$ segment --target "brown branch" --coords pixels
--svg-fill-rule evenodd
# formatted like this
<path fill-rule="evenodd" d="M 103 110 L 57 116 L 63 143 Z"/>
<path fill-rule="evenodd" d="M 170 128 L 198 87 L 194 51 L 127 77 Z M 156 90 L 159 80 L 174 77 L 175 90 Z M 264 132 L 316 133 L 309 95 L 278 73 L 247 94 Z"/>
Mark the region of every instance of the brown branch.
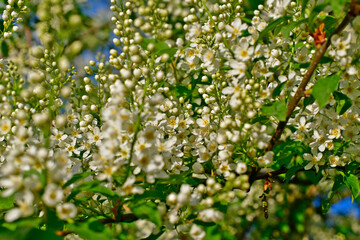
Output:
<path fill-rule="evenodd" d="M 280 121 L 277 128 L 270 141 L 265 151 L 272 151 L 277 143 L 284 130 L 286 126 L 288 121 L 301 98 L 304 97 L 305 89 L 320 61 L 327 49 L 331 43 L 331 37 L 336 34 L 340 33 L 350 22 L 354 18 L 353 14 L 347 14 L 346 16 L 337 28 L 329 37 L 326 41 L 317 48 L 315 55 L 310 65 L 299 86 L 294 96 L 289 103 L 287 108 L 286 117 L 286 121 Z"/>
<path fill-rule="evenodd" d="M 348 13 L 340 24 L 335 31 L 331 34 L 327 40 L 318 46 L 314 57 L 296 92 L 294 96 L 289 103 L 287 108 L 286 117 L 286 121 L 280 121 L 266 149 L 265 153 L 268 151 L 272 151 L 276 145 L 286 126 L 288 121 L 301 98 L 305 96 L 305 89 L 320 61 L 323 56 L 326 52 L 331 43 L 331 37 L 336 34 L 340 33 L 350 22 L 354 17 L 360 14 L 360 10 L 358 12 L 358 8 L 360 9 L 360 5 L 356 3 L 350 8 Z M 268 177 L 281 174 L 286 172 L 289 170 L 285 169 L 277 170 L 277 171 L 263 175 L 258 175 L 261 169 L 257 167 L 251 167 L 251 170 L 249 174 L 249 182 L 251 186 L 254 181 L 259 179 L 263 179 Z"/>

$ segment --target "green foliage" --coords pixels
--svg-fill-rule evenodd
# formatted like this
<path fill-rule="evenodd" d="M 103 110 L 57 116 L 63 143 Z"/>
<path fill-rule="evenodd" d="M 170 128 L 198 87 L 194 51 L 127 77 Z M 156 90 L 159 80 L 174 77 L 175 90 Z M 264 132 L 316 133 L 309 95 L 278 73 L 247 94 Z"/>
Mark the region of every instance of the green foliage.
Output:
<path fill-rule="evenodd" d="M 342 93 L 338 91 L 334 91 L 333 94 L 334 97 L 336 101 L 336 110 L 339 115 L 341 115 L 345 113 L 352 105 L 352 101 L 349 97 Z"/>
<path fill-rule="evenodd" d="M 350 190 L 352 194 L 353 199 L 356 199 L 358 197 L 359 193 L 359 181 L 357 177 L 353 174 L 349 173 L 345 173 L 340 171 L 340 173 L 343 177 L 343 181 Z"/>
<path fill-rule="evenodd" d="M 286 102 L 284 101 L 276 101 L 269 104 L 264 105 L 261 109 L 262 113 L 263 113 L 268 116 L 275 116 L 278 120 L 283 121 L 287 120 L 286 119 L 286 113 L 287 109 Z"/>
<path fill-rule="evenodd" d="M 4 210 L 12 208 L 14 205 L 14 196 L 10 196 L 8 197 L 0 197 L 0 210 Z M 1 195 L 1 191 L 0 193 Z"/>
<path fill-rule="evenodd" d="M 170 48 L 168 44 L 163 41 L 161 41 L 153 39 L 144 39 L 141 45 L 143 49 L 147 49 L 147 48 L 150 43 L 153 44 L 154 44 L 155 47 L 154 51 L 150 52 L 159 55 L 166 53 L 170 55 L 171 58 L 177 51 L 178 50 L 174 48 Z"/>
<path fill-rule="evenodd" d="M 281 83 L 274 89 L 272 94 L 273 98 L 275 98 L 279 96 L 280 96 L 282 90 L 286 84 L 286 82 L 283 82 Z"/>
<path fill-rule="evenodd" d="M 293 141 L 289 140 L 289 141 L 281 143 L 276 146 L 273 151 L 274 153 L 274 162 L 271 166 L 271 168 L 276 170 L 281 168 L 282 167 L 290 168 L 291 169 L 292 165 L 296 165 L 299 163 L 295 162 L 297 161 L 293 162 L 295 156 L 302 155 L 307 149 L 306 145 L 301 142 L 297 141 Z M 289 178 L 290 178 L 291 170 L 288 177 Z"/>
<path fill-rule="evenodd" d="M 270 23 L 269 24 L 259 35 L 257 42 L 259 41 L 263 41 L 264 37 L 266 36 L 279 26 L 280 24 L 285 23 L 292 17 L 289 16 L 284 16 L 277 19 Z"/>
<path fill-rule="evenodd" d="M 353 0 L 328 0 L 328 2 L 329 2 L 331 6 L 333 11 L 334 11 L 335 16 L 337 16 L 337 17 L 341 15 L 344 11 L 345 6 Z"/>
<path fill-rule="evenodd" d="M 48 239 L 55 240 L 59 240 L 64 239 L 61 237 L 56 235 L 53 231 L 48 230 L 42 231 L 44 230 L 35 229 L 31 229 L 27 235 L 24 239 L 25 240 L 31 240 L 35 239 L 40 240 L 50 240 Z"/>
<path fill-rule="evenodd" d="M 112 239 L 112 233 L 110 229 L 104 226 L 98 219 L 94 218 L 89 218 L 86 222 L 82 223 L 68 224 L 66 227 L 67 230 L 73 232 L 77 234 L 81 237 L 88 240 L 97 240 L 101 239 L 108 240 Z"/>
<path fill-rule="evenodd" d="M 9 53 L 9 49 L 8 45 L 6 41 L 2 41 L 1 44 L 1 55 L 4 57 L 8 57 Z"/>
<path fill-rule="evenodd" d="M 340 80 L 340 76 L 336 74 L 320 79 L 319 78 L 315 84 L 312 89 L 312 95 L 314 96 L 318 103 L 320 108 L 323 108 L 328 102 L 331 95 L 337 88 L 338 84 Z"/>
<path fill-rule="evenodd" d="M 103 195 L 111 198 L 116 196 L 118 197 L 119 196 L 116 192 L 112 191 L 108 188 L 104 186 L 102 186 L 100 181 L 93 181 L 89 182 L 85 182 L 74 188 L 72 192 L 68 197 L 69 200 L 75 198 L 76 195 L 80 193 L 85 192 L 99 193 Z"/>
<path fill-rule="evenodd" d="M 291 31 L 295 28 L 307 22 L 307 19 L 302 19 L 302 20 L 294 22 L 289 23 L 291 24 L 286 24 L 283 28 L 282 26 L 281 32 L 283 36 L 283 37 L 288 38 L 289 38 Z"/>
<path fill-rule="evenodd" d="M 148 219 L 154 223 L 159 227 L 162 225 L 161 215 L 157 209 L 157 205 L 152 202 L 148 201 L 139 201 L 136 203 L 132 203 L 130 206 L 131 209 L 134 214 L 140 218 Z"/>
<path fill-rule="evenodd" d="M 333 202 L 351 193 L 354 200 L 359 200 L 359 182 L 358 137 L 334 136 L 333 130 L 346 131 L 357 128 L 358 97 L 346 93 L 345 81 L 355 81 L 359 67 L 356 35 L 339 34 L 343 47 L 334 42 L 315 67 L 308 55 L 314 56 L 319 45 L 314 45 L 310 36 L 322 23 L 329 38 L 347 13 L 350 0 L 332 1 L 299 0 L 282 6 L 289 1 L 279 1 L 270 6 L 265 0 L 224 1 L 111 1 L 112 16 L 104 20 L 100 17 L 89 17 L 83 11 L 83 0 L 53 0 L 18 2 L 3 0 L 0 9 L 3 13 L 0 25 L 0 91 L 0 177 L 1 191 L 11 191 L 12 195 L 6 198 L 0 197 L 0 239 L 63 239 L 62 235 L 77 235 L 85 240 L 109 239 L 134 240 L 146 235 L 143 239 L 208 239 L 212 240 L 259 239 L 300 239 L 306 236 L 317 239 L 312 227 L 335 229 L 327 225 L 326 216 L 313 206 L 314 198 L 329 192 L 321 207 L 327 212 Z M 287 105 L 292 99 L 301 79 L 312 81 L 308 69 L 315 69 L 314 79 L 319 79 L 311 90 L 298 94 L 305 99 L 291 112 L 287 112 Z M 76 66 L 85 59 L 80 54 L 100 48 L 101 53 L 86 66 Z M 275 143 L 274 130 L 281 120 L 284 127 Z M 344 31 L 358 32 L 355 19 Z M 340 226 L 335 232 L 351 235 L 350 228 Z M 345 66 L 341 59 L 345 50 L 347 54 Z M 289 77 L 281 84 L 278 76 Z M 113 43 L 104 41 L 111 37 Z"/>
<path fill-rule="evenodd" d="M 94 172 L 82 172 L 84 173 L 76 174 L 68 181 L 63 185 L 63 188 L 65 188 L 69 186 L 74 183 L 84 179 L 92 175 L 94 175 Z"/>
<path fill-rule="evenodd" d="M 336 28 L 337 26 L 338 19 L 330 15 L 325 15 L 327 16 L 320 16 L 318 19 L 322 22 L 323 22 L 325 26 L 326 36 L 329 37 L 333 32 Z"/>

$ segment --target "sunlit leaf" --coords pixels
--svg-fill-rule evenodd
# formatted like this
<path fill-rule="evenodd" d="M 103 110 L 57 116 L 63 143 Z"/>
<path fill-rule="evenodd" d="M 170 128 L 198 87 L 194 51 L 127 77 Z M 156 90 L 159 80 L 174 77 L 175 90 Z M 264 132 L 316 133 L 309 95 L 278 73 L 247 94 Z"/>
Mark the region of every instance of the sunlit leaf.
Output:
<path fill-rule="evenodd" d="M 287 107 L 285 101 L 276 101 L 269 104 L 262 106 L 261 110 L 262 112 L 263 113 L 268 116 L 275 116 L 278 120 L 283 121 L 287 120 L 286 119 L 286 115 Z"/>
<path fill-rule="evenodd" d="M 312 89 L 312 94 L 317 101 L 319 105 L 320 108 L 323 108 L 328 102 L 331 95 L 337 88 L 338 84 L 340 80 L 340 76 L 335 74 L 333 75 L 319 79 L 315 84 Z"/>

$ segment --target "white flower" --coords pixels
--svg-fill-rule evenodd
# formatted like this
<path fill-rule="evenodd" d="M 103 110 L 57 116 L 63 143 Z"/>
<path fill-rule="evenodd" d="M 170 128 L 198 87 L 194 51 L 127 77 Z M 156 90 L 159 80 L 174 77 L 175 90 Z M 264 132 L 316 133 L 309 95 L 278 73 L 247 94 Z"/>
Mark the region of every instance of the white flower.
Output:
<path fill-rule="evenodd" d="M 198 151 L 199 153 L 199 158 L 196 160 L 200 163 L 202 163 L 208 161 L 211 157 L 212 155 L 211 154 L 206 147 L 202 146 L 201 146 Z"/>
<path fill-rule="evenodd" d="M 72 203 L 65 203 L 63 204 L 57 205 L 56 210 L 58 217 L 63 220 L 71 219 L 75 218 L 77 214 L 77 210 L 76 206 Z"/>
<path fill-rule="evenodd" d="M 4 70 L 7 70 L 7 66 L 8 62 L 7 60 L 1 58 L 0 61 L 0 68 Z"/>
<path fill-rule="evenodd" d="M 242 31 L 247 29 L 247 24 L 245 23 L 243 24 L 240 18 L 235 18 L 233 22 L 231 23 L 231 27 L 230 25 L 226 25 L 225 28 L 231 35 L 232 36 L 238 36 L 242 34 Z"/>
<path fill-rule="evenodd" d="M 320 151 L 320 153 L 313 152 L 315 153 L 311 154 L 305 153 L 303 156 L 305 160 L 310 161 L 304 168 L 305 170 L 309 170 L 310 169 L 314 166 L 315 166 L 317 172 L 319 169 L 318 164 L 320 161 L 323 155 Z"/>
<path fill-rule="evenodd" d="M 57 141 L 57 143 L 61 143 L 63 141 L 67 139 L 68 135 L 63 133 L 63 132 L 59 130 L 56 128 L 52 128 L 51 131 L 52 132 L 51 139 L 55 141 Z"/>
<path fill-rule="evenodd" d="M 95 127 L 91 133 L 90 130 L 87 134 L 88 141 L 90 144 L 94 143 L 98 146 L 100 145 L 102 141 L 100 140 L 103 138 L 99 128 L 97 127 Z"/>
<path fill-rule="evenodd" d="M 5 221 L 10 222 L 12 222 L 16 220 L 21 217 L 27 217 L 33 214 L 34 211 L 33 206 L 34 202 L 34 198 L 33 194 L 29 191 L 25 191 L 24 193 L 20 193 L 16 194 L 15 199 L 15 201 L 18 206 L 17 208 L 14 208 L 7 212 L 5 216 Z"/>
<path fill-rule="evenodd" d="M 241 78 L 245 76 L 245 72 L 247 68 L 245 63 L 238 61 L 234 60 L 230 60 L 229 63 L 229 64 L 232 69 L 233 70 L 229 70 L 228 73 L 233 76 L 239 76 L 237 77 Z"/>
<path fill-rule="evenodd" d="M 328 138 L 331 139 L 339 139 L 341 136 L 341 127 L 336 127 L 338 128 L 333 128 L 329 130 L 329 134 Z"/>
<path fill-rule="evenodd" d="M 341 84 L 341 88 L 343 93 L 353 100 L 357 98 L 360 94 L 360 90 L 359 89 L 360 85 L 358 81 L 359 80 L 353 81 L 350 80 L 346 81 L 342 81 Z"/>
<path fill-rule="evenodd" d="M 46 188 L 42 198 L 45 204 L 51 207 L 53 207 L 55 206 L 63 200 L 64 194 L 63 190 L 58 186 L 53 183 L 50 183 Z"/>
<path fill-rule="evenodd" d="M 347 51 L 350 47 L 351 36 L 350 32 L 346 32 L 345 36 L 343 37 L 338 36 L 340 35 L 334 35 L 331 40 L 332 40 L 332 44 L 335 46 L 336 50 L 336 54 L 341 57 L 343 57 L 347 55 Z"/>
<path fill-rule="evenodd" d="M 204 230 L 200 227 L 195 224 L 193 224 L 191 228 L 189 233 L 192 238 L 192 239 L 196 240 L 200 240 L 205 239 L 206 234 Z"/>
<path fill-rule="evenodd" d="M 326 148 L 326 146 L 328 142 L 332 142 L 332 140 L 328 139 L 326 139 L 326 134 L 322 131 L 320 131 L 314 130 L 314 133 L 313 138 L 316 140 L 308 145 L 312 148 L 312 151 L 315 151 L 317 147 L 317 149 L 321 152 L 324 152 Z"/>
<path fill-rule="evenodd" d="M 247 39 L 246 38 L 242 38 L 239 43 L 235 48 L 234 51 L 236 58 L 240 60 L 241 61 L 248 61 L 253 54 L 254 50 L 254 47 L 249 47 L 249 43 Z"/>
<path fill-rule="evenodd" d="M 213 63 L 213 62 L 215 58 L 215 52 L 212 50 L 208 49 L 204 49 L 202 52 L 201 58 L 205 65 L 206 66 L 207 66 Z"/>
<path fill-rule="evenodd" d="M 1 195 L 3 197 L 8 197 L 12 195 L 15 191 L 21 187 L 22 183 L 22 176 L 12 174 L 5 178 L 1 179 L 0 182 L 0 186 L 6 189 L 6 190 L 3 191 Z M 13 165 L 9 163 L 7 164 L 2 166 L 2 174 L 7 173 L 4 171 L 8 168 L 13 168 Z"/>
<path fill-rule="evenodd" d="M 193 40 L 201 34 L 201 25 L 198 23 L 193 23 L 195 24 L 191 24 L 189 27 L 188 33 L 186 33 L 186 39 L 190 40 L 191 41 Z"/>
<path fill-rule="evenodd" d="M 203 210 L 198 214 L 199 221 L 200 220 L 204 222 L 218 222 L 222 220 L 224 216 L 224 214 L 223 213 L 212 208 L 207 209 Z"/>
<path fill-rule="evenodd" d="M 348 139 L 353 141 L 359 137 L 359 131 L 358 127 L 354 126 L 347 126 L 343 132 L 343 135 L 345 139 Z"/>
<path fill-rule="evenodd" d="M 246 173 L 247 169 L 247 165 L 245 163 L 241 162 L 237 162 L 236 168 L 235 171 L 239 174 L 241 174 Z"/>
<path fill-rule="evenodd" d="M 307 124 L 306 119 L 305 117 L 301 117 L 298 124 L 297 125 L 298 131 L 303 132 L 308 132 L 309 128 L 313 125 L 312 124 L 308 122 Z"/>
<path fill-rule="evenodd" d="M 137 239 L 143 239 L 147 238 L 154 232 L 158 232 L 157 229 L 156 225 L 150 221 L 144 219 L 140 219 L 134 222 L 137 228 L 137 230 L 135 234 Z"/>
<path fill-rule="evenodd" d="M 76 138 L 72 138 L 74 139 L 70 142 L 72 143 L 64 143 L 66 151 L 68 152 L 68 156 L 72 156 L 73 152 L 74 153 L 78 155 L 80 154 L 80 151 L 84 149 L 84 146 L 76 148 L 76 142 L 77 142 Z"/>
<path fill-rule="evenodd" d="M 295 55 L 294 60 L 300 63 L 306 63 L 310 58 L 308 51 L 309 51 L 305 46 L 302 48 L 297 50 L 296 53 L 296 57 Z"/>
<path fill-rule="evenodd" d="M 209 115 L 203 115 L 202 118 L 200 118 L 196 119 L 196 123 L 200 126 L 199 127 L 203 128 L 208 127 L 210 123 L 210 119 Z"/>
<path fill-rule="evenodd" d="M 274 152 L 270 151 L 264 154 L 264 156 L 259 157 L 257 161 L 260 167 L 264 167 L 272 163 L 273 161 Z"/>
<path fill-rule="evenodd" d="M 6 119 L 1 119 L 0 122 L 0 135 L 5 135 L 10 131 L 11 127 L 11 121 L 9 119 L 5 118 Z"/>
<path fill-rule="evenodd" d="M 147 173 L 155 173 L 160 171 L 164 167 L 164 163 L 162 155 L 156 154 L 156 152 L 148 148 L 138 152 L 133 156 L 135 156 L 134 163 L 135 163 L 142 168 L 141 169 L 145 171 Z"/>
<path fill-rule="evenodd" d="M 5 116 L 9 116 L 12 112 L 12 107 L 10 103 L 6 102 L 2 102 L 1 104 L 0 102 L 0 114 Z"/>
<path fill-rule="evenodd" d="M 125 182 L 121 188 L 120 193 L 120 195 L 140 194 L 142 194 L 144 193 L 144 189 L 141 187 L 134 185 L 135 181 L 136 181 L 136 177 L 134 175 L 130 175 Z"/>
<path fill-rule="evenodd" d="M 233 171 L 235 169 L 236 165 L 232 163 L 228 163 L 228 161 L 223 161 L 219 166 L 216 171 L 217 174 L 222 175 L 226 178 L 230 175 L 231 171 Z"/>
<path fill-rule="evenodd" d="M 335 167 L 339 165 L 340 160 L 339 156 L 337 156 L 332 155 L 330 156 L 329 157 L 330 166 L 332 167 Z"/>

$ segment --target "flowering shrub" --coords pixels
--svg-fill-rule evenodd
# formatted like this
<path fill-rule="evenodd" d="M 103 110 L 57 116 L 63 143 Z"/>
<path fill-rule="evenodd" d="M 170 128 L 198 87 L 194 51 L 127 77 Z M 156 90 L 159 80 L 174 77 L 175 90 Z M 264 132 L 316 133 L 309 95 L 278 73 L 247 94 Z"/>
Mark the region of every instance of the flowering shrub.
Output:
<path fill-rule="evenodd" d="M 317 194 L 325 195 L 320 208 L 326 214 L 333 198 L 345 193 L 347 187 L 355 200 L 359 192 L 358 172 L 360 165 L 360 146 L 359 127 L 360 119 L 359 60 L 360 4 L 356 1 L 268 0 L 264 1 L 142 0 L 111 0 L 112 25 L 98 22 L 81 13 L 81 1 L 69 0 L 22 1 L 4 0 L 2 5 L 0 84 L 0 182 L 1 190 L 0 207 L 1 217 L 0 236 L 7 239 L 156 239 L 241 239 L 247 236 L 254 239 L 285 238 L 318 235 L 305 227 L 318 221 L 321 216 L 313 211 L 312 201 Z M 84 49 L 92 49 L 106 42 L 108 26 L 114 30 L 113 46 L 107 55 L 90 61 L 83 76 L 72 65 Z M 276 219 L 277 231 L 269 232 L 264 218 Z M 360 229 L 353 227 L 352 234 L 359 235 Z M 290 214 L 284 206 L 295 208 Z M 264 231 L 254 231 L 253 226 Z"/>

